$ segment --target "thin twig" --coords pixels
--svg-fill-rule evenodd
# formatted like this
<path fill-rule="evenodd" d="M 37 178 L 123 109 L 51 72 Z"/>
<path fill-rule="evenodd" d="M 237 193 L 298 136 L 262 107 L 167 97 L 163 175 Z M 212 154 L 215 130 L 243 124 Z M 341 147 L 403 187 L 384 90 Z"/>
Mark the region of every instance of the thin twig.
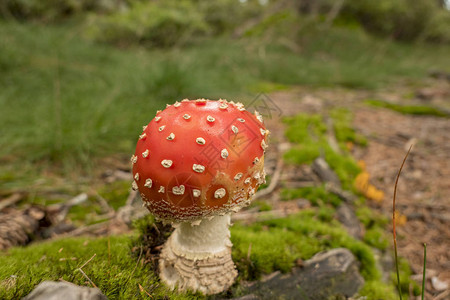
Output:
<path fill-rule="evenodd" d="M 78 269 L 86 279 L 90 282 L 93 287 L 98 288 L 92 281 L 85 273 L 81 268 L 78 268 Z"/>
<path fill-rule="evenodd" d="M 138 284 L 140 291 L 145 293 L 150 297 L 153 299 L 153 296 L 148 293 L 142 286 L 143 285 Z"/>
<path fill-rule="evenodd" d="M 397 246 L 396 237 L 396 217 L 395 213 L 396 213 L 395 207 L 396 197 L 397 187 L 399 178 L 405 162 L 410 152 L 413 145 L 411 145 L 403 160 L 403 161 L 397 175 L 394 187 L 393 202 L 393 214 L 392 218 L 393 222 L 393 231 L 394 249 L 395 261 L 397 277 L 397 282 L 400 300 L 402 300 L 402 295 L 400 281 L 398 262 Z"/>
<path fill-rule="evenodd" d="M 115 214 L 115 210 L 109 205 L 105 198 L 102 197 L 97 191 L 93 190 L 92 193 L 94 194 L 103 210 L 109 213 L 111 213 Z"/>
<path fill-rule="evenodd" d="M 87 265 L 96 255 L 95 253 L 93 256 L 80 267 L 78 268 L 80 269 Z"/>
<path fill-rule="evenodd" d="M 97 287 L 92 281 L 86 274 L 82 269 L 85 265 L 86 266 L 96 255 L 95 253 L 93 256 L 80 267 L 77 270 L 81 272 L 84 277 L 91 283 L 93 287 L 97 288 Z"/>

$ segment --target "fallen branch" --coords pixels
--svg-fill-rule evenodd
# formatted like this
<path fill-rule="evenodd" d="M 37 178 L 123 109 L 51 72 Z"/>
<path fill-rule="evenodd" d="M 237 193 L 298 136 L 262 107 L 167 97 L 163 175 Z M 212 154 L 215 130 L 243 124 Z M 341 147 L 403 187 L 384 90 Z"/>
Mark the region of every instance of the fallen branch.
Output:
<path fill-rule="evenodd" d="M 93 195 L 94 194 L 103 210 L 107 212 L 108 214 L 111 213 L 115 213 L 115 211 L 108 203 L 105 198 L 104 198 L 96 191 L 92 191 Z"/>
<path fill-rule="evenodd" d="M 51 222 L 55 224 L 59 223 L 64 220 L 68 213 L 71 207 L 78 205 L 88 200 L 88 196 L 86 193 L 82 193 L 74 197 L 65 203 L 52 205 L 47 208 L 47 210 L 53 217 L 52 216 L 53 222 Z"/>

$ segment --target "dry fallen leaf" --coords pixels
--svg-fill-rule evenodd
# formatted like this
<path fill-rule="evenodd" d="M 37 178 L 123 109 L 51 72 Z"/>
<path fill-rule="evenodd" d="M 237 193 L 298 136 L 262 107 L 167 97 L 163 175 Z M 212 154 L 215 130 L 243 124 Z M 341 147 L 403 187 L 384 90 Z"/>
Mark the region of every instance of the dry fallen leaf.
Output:
<path fill-rule="evenodd" d="M 363 161 L 358 161 L 358 165 L 362 170 L 362 172 L 358 174 L 356 178 L 355 177 L 354 185 L 357 190 L 363 194 L 366 198 L 379 202 L 383 201 L 384 197 L 384 192 L 380 190 L 377 189 L 374 185 L 370 184 L 369 179 L 370 181 L 370 174 L 366 171 L 365 170 L 365 162 Z"/>

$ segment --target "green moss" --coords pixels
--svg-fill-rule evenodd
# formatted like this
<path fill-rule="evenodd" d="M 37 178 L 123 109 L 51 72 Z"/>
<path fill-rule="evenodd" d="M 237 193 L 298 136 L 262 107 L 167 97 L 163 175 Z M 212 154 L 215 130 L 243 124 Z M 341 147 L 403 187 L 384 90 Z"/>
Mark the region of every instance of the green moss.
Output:
<path fill-rule="evenodd" d="M 8 254 L 0 254 L 0 294 L 2 299 L 16 299 L 28 294 L 40 281 L 63 279 L 76 284 L 89 285 L 77 268 L 94 255 L 97 255 L 82 269 L 109 299 L 142 299 L 146 296 L 139 291 L 139 283 L 157 299 L 166 295 L 172 299 L 197 299 L 202 297 L 197 294 L 174 293 L 166 289 L 152 270 L 152 266 L 137 263 L 138 253 L 131 254 L 130 247 L 160 245 L 171 231 L 167 231 L 164 238 L 153 240 L 143 240 L 141 235 L 132 235 L 114 236 L 96 239 L 73 238 L 34 244 L 28 247 L 11 249 Z M 338 222 L 330 218 L 332 210 L 329 206 L 305 210 L 289 217 L 259 222 L 246 226 L 238 223 L 231 227 L 231 239 L 233 243 L 232 257 L 239 271 L 239 278 L 243 280 L 252 280 L 277 270 L 288 273 L 294 265 L 297 259 L 307 260 L 320 251 L 341 247 L 349 249 L 360 262 L 360 270 L 367 283 L 361 293 L 368 296 L 376 285 L 391 290 L 388 285 L 383 285 L 380 281 L 381 277 L 375 263 L 375 259 L 370 247 L 363 242 L 351 237 Z M 139 231 L 150 236 L 154 236 L 154 219 L 150 216 L 134 223 Z M 18 280 L 7 288 L 4 283 L 13 275 L 18 276 Z M 233 289 L 239 290 L 239 282 Z M 108 239 L 111 246 L 108 252 Z"/>
<path fill-rule="evenodd" d="M 93 198 L 89 197 L 88 200 L 78 205 L 72 206 L 69 211 L 67 217 L 73 222 L 77 225 L 93 224 L 99 222 L 98 216 L 102 214 L 102 208 Z"/>
<path fill-rule="evenodd" d="M 368 99 L 364 102 L 371 106 L 377 107 L 386 108 L 399 112 L 403 114 L 420 115 L 427 115 L 441 117 L 445 117 L 449 118 L 450 114 L 433 107 L 427 106 L 400 105 L 379 100 Z"/>
<path fill-rule="evenodd" d="M 320 251 L 333 248 L 344 247 L 350 249 L 361 263 L 361 273 L 368 280 L 377 280 L 381 277 L 375 265 L 375 260 L 370 247 L 348 235 L 338 222 L 330 220 L 325 222 L 316 217 L 318 213 L 317 210 L 305 210 L 298 214 L 285 218 L 261 222 L 247 227 L 237 224 L 232 227 L 233 257 L 243 279 L 253 279 L 264 273 L 269 273 L 276 270 L 289 271 L 296 258 L 307 259 Z"/>
<path fill-rule="evenodd" d="M 344 189 L 353 190 L 353 182 L 358 173 L 361 171 L 357 164 L 343 146 L 342 154 L 335 152 L 328 144 L 326 137 L 327 128 L 320 115 L 310 115 L 300 114 L 294 117 L 283 119 L 287 126 L 285 134 L 289 141 L 297 144 L 284 154 L 284 159 L 288 162 L 298 164 L 310 163 L 322 154 L 330 167 L 335 171 L 341 182 Z M 356 132 L 351 136 L 352 131 L 349 126 L 349 114 L 343 110 L 335 110 L 336 121 L 341 114 L 344 121 L 338 121 L 334 130 L 344 129 L 344 134 L 340 138 L 343 143 L 345 138 L 352 138 L 356 141 L 359 140 L 362 144 L 363 138 L 357 138 Z"/>
<path fill-rule="evenodd" d="M 50 199 L 47 197 L 41 196 L 33 193 L 29 195 L 24 199 L 19 202 L 19 206 L 30 205 L 28 204 L 37 205 L 46 206 L 54 204 L 58 204 L 64 202 L 65 200 L 66 199 L 56 198 Z"/>
<path fill-rule="evenodd" d="M 368 245 L 372 246 L 381 250 L 386 250 L 389 245 L 389 240 L 387 239 L 387 235 L 385 230 L 379 227 L 373 227 L 375 228 L 367 229 L 366 231 L 363 239 Z"/>
<path fill-rule="evenodd" d="M 361 206 L 356 209 L 356 214 L 360 222 L 367 228 L 371 228 L 375 226 L 379 226 L 382 227 L 386 226 L 389 222 L 389 219 L 378 212 L 374 211 L 368 207 L 366 206 Z"/>
<path fill-rule="evenodd" d="M 382 282 L 378 280 L 372 280 L 370 281 L 366 281 L 363 287 L 359 292 L 359 296 L 367 297 L 363 299 L 372 300 L 377 300 L 381 299 L 386 300 L 397 300 L 398 298 L 395 288 L 392 284 L 387 284 Z"/>
<path fill-rule="evenodd" d="M 83 276 L 77 269 L 90 259 L 95 253 L 96 256 L 82 269 L 86 274 L 109 299 L 147 299 L 146 293 L 140 293 L 139 284 L 156 298 L 160 299 L 167 295 L 171 299 L 193 299 L 195 295 L 185 294 L 177 294 L 172 292 L 159 282 L 158 277 L 145 266 L 137 263 L 130 253 L 130 240 L 134 236 L 124 235 L 94 239 L 88 238 L 71 238 L 34 244 L 25 248 L 13 248 L 6 254 L 0 254 L 0 299 L 19 299 L 25 296 L 39 283 L 46 280 L 58 280 L 62 279 L 76 284 L 90 286 Z M 8 287 L 1 283 L 7 280 L 13 276 L 17 276 L 16 284 L 10 284 Z M 110 243 L 110 253 L 108 249 L 108 243 Z"/>
<path fill-rule="evenodd" d="M 272 210 L 272 206 L 268 203 L 265 201 L 259 200 L 255 200 L 257 201 L 252 201 L 252 202 L 249 207 L 250 208 L 254 208 L 254 207 L 258 208 L 259 211 L 270 211 Z"/>
<path fill-rule="evenodd" d="M 405 298 L 407 298 L 409 294 L 409 291 L 412 291 L 413 295 L 417 296 L 420 295 L 421 290 L 419 286 L 415 281 L 411 279 L 412 272 L 408 262 L 407 260 L 403 258 L 399 258 L 399 263 L 398 261 L 399 268 L 401 287 L 402 293 Z M 392 272 L 391 275 L 391 279 L 396 285 L 397 283 L 397 277 L 396 273 Z"/>
<path fill-rule="evenodd" d="M 388 218 L 373 210 L 366 206 L 361 206 L 356 209 L 356 214 L 359 220 L 364 226 L 366 230 L 363 240 L 369 245 L 377 248 L 381 250 L 386 250 L 389 245 L 390 245 L 389 241 L 390 237 L 386 230 L 386 226 L 389 222 Z"/>
<path fill-rule="evenodd" d="M 111 183 L 104 186 L 98 191 L 99 195 L 108 201 L 108 203 L 115 211 L 122 206 L 125 205 L 127 198 L 129 194 L 130 186 L 129 181 L 117 181 L 112 183 Z"/>
<path fill-rule="evenodd" d="M 308 164 L 312 163 L 315 159 L 319 157 L 320 153 L 320 151 L 317 145 L 311 144 L 305 144 L 301 145 L 297 145 L 293 147 L 284 153 L 283 158 L 286 162 L 300 165 L 303 164 Z"/>
<path fill-rule="evenodd" d="M 287 118 L 283 120 L 288 126 L 288 127 L 285 133 L 289 141 L 293 143 L 297 143 L 301 145 L 306 144 L 317 141 L 325 134 L 327 129 L 320 115 L 312 115 L 300 114 L 293 117 Z"/>
<path fill-rule="evenodd" d="M 335 211 L 335 209 L 329 206 L 324 206 L 326 205 L 322 206 L 318 209 L 317 216 L 320 221 L 327 222 L 331 222 L 334 217 Z"/>
<path fill-rule="evenodd" d="M 317 206 L 320 204 L 330 204 L 336 207 L 341 203 L 341 199 L 336 195 L 327 191 L 324 185 L 319 186 L 307 187 L 295 189 L 283 189 L 281 192 L 281 199 L 285 201 L 294 199 L 303 198 L 309 200 L 311 204 Z"/>
<path fill-rule="evenodd" d="M 320 250 L 319 243 L 306 236 L 298 236 L 295 232 L 283 230 L 283 228 L 264 228 L 260 225 L 255 225 L 248 228 L 236 224 L 232 229 L 233 255 L 234 260 L 238 268 L 240 277 L 247 280 L 257 279 L 263 274 L 267 274 L 277 270 L 288 272 L 294 265 L 295 260 L 303 256 L 311 256 Z"/>
<path fill-rule="evenodd" d="M 330 112 L 330 116 L 333 120 L 334 133 L 337 139 L 341 146 L 341 148 L 345 149 L 345 142 L 351 142 L 361 146 L 367 146 L 367 139 L 362 135 L 357 133 L 352 126 L 353 117 L 350 111 L 346 108 L 338 108 L 334 109 Z"/>
<path fill-rule="evenodd" d="M 325 159 L 329 166 L 334 170 L 341 182 L 343 188 L 345 189 L 354 191 L 353 183 L 355 178 L 362 171 L 358 165 L 351 155 L 347 153 L 339 154 L 334 151 L 328 145 L 324 148 L 325 150 Z"/>

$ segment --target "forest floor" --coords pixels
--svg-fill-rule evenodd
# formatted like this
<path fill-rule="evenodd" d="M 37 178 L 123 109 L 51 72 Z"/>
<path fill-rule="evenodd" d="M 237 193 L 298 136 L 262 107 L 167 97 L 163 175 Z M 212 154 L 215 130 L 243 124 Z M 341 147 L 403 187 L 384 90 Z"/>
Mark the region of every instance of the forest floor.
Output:
<path fill-rule="evenodd" d="M 384 199 L 380 201 L 369 201 L 369 206 L 387 218 L 392 219 L 392 202 L 395 180 L 403 159 L 412 144 L 412 149 L 404 167 L 398 185 L 396 207 L 399 213 L 397 217 L 397 238 L 399 255 L 406 258 L 409 262 L 416 280 L 420 283 L 423 265 L 423 243 L 427 243 L 427 278 L 435 277 L 444 282 L 450 283 L 450 200 L 450 122 L 448 117 L 403 113 L 386 108 L 380 108 L 367 105 L 366 100 L 371 99 L 383 100 L 389 103 L 419 107 L 428 106 L 436 107 L 446 112 L 450 111 L 450 81 L 429 78 L 419 87 L 415 85 L 399 84 L 389 89 L 376 91 L 320 88 L 316 89 L 300 88 L 287 92 L 278 92 L 270 95 L 270 99 L 281 109 L 280 116 L 289 116 L 301 113 L 310 113 L 327 115 L 331 108 L 343 107 L 353 112 L 353 128 L 368 139 L 368 144 L 364 147 L 349 145 L 353 158 L 364 162 L 365 168 L 370 175 L 370 182 L 385 193 Z M 266 121 L 277 138 L 283 135 L 282 123 L 277 119 Z M 387 229 L 392 230 L 392 225 Z M 444 296 L 449 294 L 448 290 Z"/>
<path fill-rule="evenodd" d="M 443 78 L 429 78 L 420 85 L 404 82 L 383 90 L 358 90 L 335 87 L 329 88 L 296 87 L 267 94 L 261 94 L 247 108 L 257 108 L 265 117 L 266 126 L 271 132 L 271 146 L 267 151 L 266 166 L 272 180 L 283 152 L 293 146 L 287 141 L 285 118 L 301 114 L 321 115 L 327 125 L 331 122 L 330 113 L 333 109 L 344 108 L 350 111 L 352 116 L 352 128 L 367 139 L 367 145 L 362 147 L 348 142 L 347 147 L 355 160 L 364 162 L 365 169 L 370 175 L 370 183 L 384 192 L 384 200 L 367 201 L 368 206 L 389 220 L 392 215 L 392 198 L 395 180 L 402 161 L 410 145 L 413 146 L 398 184 L 397 205 L 398 214 L 397 229 L 399 255 L 407 259 L 417 282 L 421 282 L 423 259 L 423 243 L 428 244 L 427 267 L 428 279 L 434 278 L 439 281 L 433 285 L 427 280 L 427 291 L 432 299 L 444 299 L 450 292 L 435 289 L 437 283 L 450 285 L 450 197 L 450 124 L 449 120 L 450 104 L 450 80 Z M 128 155 L 108 156 L 100 161 L 100 167 L 95 169 L 94 183 L 79 184 L 79 190 L 89 193 L 89 200 L 80 206 L 71 208 L 67 215 L 68 222 L 82 228 L 87 226 L 94 230 L 78 231 L 74 236 L 84 233 L 90 233 L 99 236 L 129 232 L 129 228 L 121 223 L 101 222 L 110 219 L 124 206 L 131 179 Z M 282 188 L 286 184 L 282 183 L 274 191 L 258 200 L 267 202 L 273 211 L 283 211 L 291 213 L 299 210 L 298 202 L 282 201 Z M 35 191 L 34 199 L 51 198 L 67 198 L 62 188 L 52 190 Z M 292 179 L 292 174 L 300 176 L 305 170 L 285 163 L 280 176 L 280 182 L 287 178 Z M 404 113 L 372 105 L 366 100 L 379 100 L 395 106 L 399 111 L 406 106 L 417 108 Z M 428 110 L 423 111 L 424 106 L 438 108 L 445 116 L 430 115 Z M 45 175 L 55 181 L 58 177 L 50 173 Z M 255 212 L 251 207 L 240 214 Z M 109 202 L 110 199 L 123 199 L 118 202 Z M 118 189 L 105 192 L 105 187 Z M 389 224 L 385 230 L 393 230 Z M 14 193 L 21 196 L 20 190 Z"/>

